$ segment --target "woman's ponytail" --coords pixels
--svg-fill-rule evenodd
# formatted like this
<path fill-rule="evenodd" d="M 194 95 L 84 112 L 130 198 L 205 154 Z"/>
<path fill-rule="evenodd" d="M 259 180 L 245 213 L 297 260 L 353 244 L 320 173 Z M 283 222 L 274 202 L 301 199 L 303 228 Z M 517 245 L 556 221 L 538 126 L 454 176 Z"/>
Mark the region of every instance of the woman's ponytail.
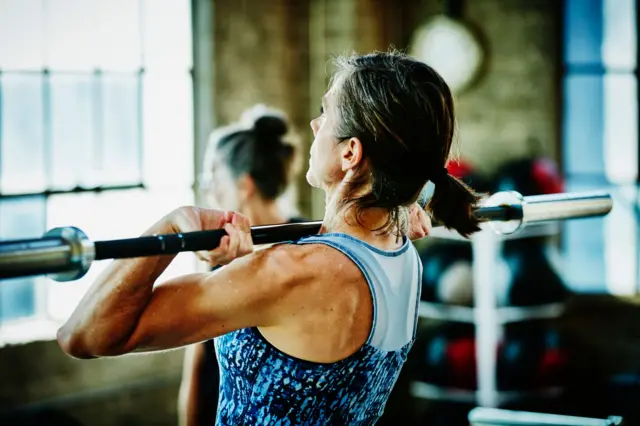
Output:
<path fill-rule="evenodd" d="M 445 168 L 440 175 L 431 179 L 435 186 L 433 194 L 426 207 L 427 211 L 431 213 L 432 218 L 448 229 L 452 229 L 456 231 L 461 235 L 468 238 L 471 234 L 480 230 L 479 224 L 480 220 L 474 216 L 474 211 L 479 203 L 481 196 L 459 179 L 447 173 Z"/>

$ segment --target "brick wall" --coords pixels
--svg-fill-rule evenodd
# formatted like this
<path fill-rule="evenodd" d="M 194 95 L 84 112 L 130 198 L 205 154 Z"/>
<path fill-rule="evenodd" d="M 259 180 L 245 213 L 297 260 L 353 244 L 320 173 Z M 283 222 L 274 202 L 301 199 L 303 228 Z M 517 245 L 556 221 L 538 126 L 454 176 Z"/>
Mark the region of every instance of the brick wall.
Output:
<path fill-rule="evenodd" d="M 480 30 L 486 44 L 488 55 L 485 73 L 471 90 L 457 97 L 460 142 L 462 155 L 484 171 L 490 172 L 506 160 L 538 153 L 556 158 L 559 151 L 560 92 L 559 88 L 560 62 L 561 13 L 562 3 L 554 0 L 484 0 L 466 2 L 465 19 Z M 405 14 L 405 44 L 409 39 L 411 30 L 433 14 L 443 11 L 442 1 L 413 1 L 411 5 L 412 12 Z M 541 152 L 532 152 L 530 141 L 535 141 Z"/>
<path fill-rule="evenodd" d="M 214 77 L 214 122 L 223 125 L 237 120 L 242 111 L 257 103 L 263 103 L 283 110 L 288 114 L 294 127 L 293 132 L 301 138 L 301 158 L 305 159 L 309 140 L 309 85 L 308 68 L 309 62 L 308 35 L 309 5 L 306 1 L 286 0 L 271 0 L 267 1 L 253 0 L 219 0 L 214 3 Z M 304 183 L 297 197 L 302 211 L 307 215 L 310 209 L 309 192 Z"/>

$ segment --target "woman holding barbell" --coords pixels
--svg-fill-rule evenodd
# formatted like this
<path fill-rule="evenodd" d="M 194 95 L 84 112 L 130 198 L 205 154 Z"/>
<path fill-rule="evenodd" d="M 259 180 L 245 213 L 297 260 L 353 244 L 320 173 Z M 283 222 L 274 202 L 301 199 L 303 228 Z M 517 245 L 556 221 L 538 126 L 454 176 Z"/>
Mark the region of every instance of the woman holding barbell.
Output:
<path fill-rule="evenodd" d="M 216 129 L 210 136 L 203 163 L 204 172 L 200 179 L 201 188 L 209 205 L 238 212 L 249 219 L 251 226 L 301 222 L 303 218 L 291 217 L 281 199 L 297 170 L 297 160 L 296 144 L 290 140 L 289 121 L 283 114 L 260 105 L 256 105 L 243 113 L 238 123 Z M 185 426 L 211 425 L 216 416 L 219 387 L 219 368 L 212 339 L 186 347 L 179 403 L 179 424 Z"/>
<path fill-rule="evenodd" d="M 480 229 L 472 212 L 480 198 L 445 169 L 451 150 L 455 125 L 453 100 L 448 86 L 432 68 L 399 53 L 378 53 L 338 59 L 336 72 L 322 103 L 322 115 L 311 122 L 314 135 L 307 180 L 326 194 L 326 212 L 320 234 L 253 252 L 248 220 L 236 213 L 186 207 L 170 212 L 149 229 L 146 234 L 181 232 L 224 228 L 228 234 L 217 249 L 199 255 L 213 263 L 228 265 L 215 272 L 186 275 L 155 286 L 154 282 L 171 261 L 172 256 L 116 260 L 99 276 L 57 336 L 62 348 L 75 357 L 86 358 L 174 348 L 214 338 L 221 371 L 220 398 L 217 421 L 219 425 L 243 424 L 370 425 L 378 421 L 415 338 L 421 277 L 421 262 L 409 239 L 409 209 L 429 179 L 436 187 L 427 207 L 436 220 L 466 236 Z"/>

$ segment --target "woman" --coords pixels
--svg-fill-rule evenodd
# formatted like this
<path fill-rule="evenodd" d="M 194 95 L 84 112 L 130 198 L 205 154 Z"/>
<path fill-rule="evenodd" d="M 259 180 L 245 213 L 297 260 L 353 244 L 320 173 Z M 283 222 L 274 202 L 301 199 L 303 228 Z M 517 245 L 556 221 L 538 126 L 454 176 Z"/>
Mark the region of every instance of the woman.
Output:
<path fill-rule="evenodd" d="M 295 170 L 295 145 L 286 140 L 290 127 L 285 116 L 258 104 L 244 113 L 239 123 L 218 129 L 211 135 L 203 163 L 204 174 L 201 183 L 209 205 L 236 211 L 248 218 L 252 226 L 302 221 L 301 219 L 287 216 L 287 209 L 279 200 L 288 187 Z M 179 402 L 180 425 L 211 425 L 217 411 L 219 374 L 213 339 L 186 348 Z"/>
<path fill-rule="evenodd" d="M 436 187 L 427 207 L 436 220 L 466 236 L 480 229 L 472 211 L 479 197 L 446 171 L 454 133 L 453 98 L 444 80 L 430 67 L 396 52 L 340 58 L 329 90 L 322 100 L 322 115 L 310 122 L 314 135 L 307 181 L 326 193 L 326 210 L 321 234 L 253 252 L 248 220 L 238 214 L 186 207 L 169 212 L 144 234 L 224 228 L 228 234 L 217 249 L 199 255 L 217 264 L 228 264 L 215 272 L 188 275 L 154 286 L 154 282 L 172 259 L 168 256 L 114 261 L 89 290 L 58 335 L 60 346 L 72 356 L 83 358 L 170 349 L 214 338 L 221 374 L 217 425 L 245 424 L 372 425 L 378 420 L 415 338 L 422 267 L 417 252 L 407 237 L 409 209 L 429 179 Z"/>

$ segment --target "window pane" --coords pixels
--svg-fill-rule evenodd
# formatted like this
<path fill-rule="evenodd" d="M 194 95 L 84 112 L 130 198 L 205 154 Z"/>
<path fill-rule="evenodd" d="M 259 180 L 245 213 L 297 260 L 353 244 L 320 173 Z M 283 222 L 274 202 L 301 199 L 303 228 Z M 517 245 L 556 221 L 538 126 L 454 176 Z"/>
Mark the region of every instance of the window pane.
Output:
<path fill-rule="evenodd" d="M 635 202 L 637 190 L 635 185 L 629 185 L 625 187 L 613 187 L 610 192 L 614 195 L 614 206 L 612 210 L 604 219 L 605 227 L 605 234 L 604 249 L 606 269 L 607 287 L 608 292 L 615 295 L 634 295 L 638 290 L 637 284 L 638 270 L 638 228 L 634 200 Z"/>
<path fill-rule="evenodd" d="M 0 0 L 0 69 L 7 70 L 15 69 L 24 70 L 37 70 L 43 68 L 45 51 L 44 42 L 44 0 Z"/>
<path fill-rule="evenodd" d="M 1 106 L 0 124 L 0 192 L 7 193 L 39 192 L 46 189 L 46 170 L 44 142 L 43 91 L 43 76 L 39 74 L 17 74 L 3 73 L 0 77 L 0 92 Z"/>
<path fill-rule="evenodd" d="M 48 0 L 46 14 L 47 22 L 47 65 L 53 70 L 91 70 L 97 68 L 96 31 L 96 23 L 98 19 L 95 6 L 97 0 Z M 114 29 L 115 33 L 119 29 Z"/>
<path fill-rule="evenodd" d="M 44 197 L 25 197 L 21 198 L 0 200 L 0 239 L 40 238 L 45 231 L 45 214 Z M 36 302 L 35 284 L 43 278 L 35 277 L 28 277 L 4 280 L 0 284 L 0 321 L 35 315 Z"/>
<path fill-rule="evenodd" d="M 636 181 L 638 173 L 638 97 L 636 77 L 631 74 L 627 75 L 611 74 L 604 77 L 604 138 L 606 175 L 610 182 L 621 184 L 630 184 Z"/>
<path fill-rule="evenodd" d="M 565 44 L 565 62 L 570 65 L 598 65 L 602 63 L 601 52 L 603 33 L 603 9 L 602 0 L 566 0 L 565 5 L 565 26 L 564 30 Z"/>
<path fill-rule="evenodd" d="M 127 184 L 140 183 L 142 178 L 141 147 L 142 143 L 140 131 L 141 123 L 139 88 L 139 74 L 129 75 L 104 75 L 102 79 L 102 126 L 102 154 L 101 158 L 102 170 L 102 176 L 101 183 L 105 185 Z"/>
<path fill-rule="evenodd" d="M 93 127 L 94 117 L 94 84 L 92 75 L 67 75 L 53 74 L 51 78 L 51 118 L 52 122 L 51 143 L 52 179 L 51 186 L 58 189 L 68 189 L 79 185 L 92 186 L 96 184 L 96 163 L 94 155 L 95 136 Z"/>
<path fill-rule="evenodd" d="M 603 218 L 587 218 L 589 219 L 569 220 L 562 223 L 563 231 L 562 235 L 564 276 L 566 277 L 567 285 L 574 291 L 584 293 L 606 293 L 605 252 L 605 223 Z M 583 183 L 573 179 L 566 181 L 565 192 L 589 191 L 602 188 L 602 186 L 595 186 L 591 183 Z"/>
<path fill-rule="evenodd" d="M 136 71 L 141 67 L 141 35 L 139 5 L 139 0 L 105 0 L 96 2 L 96 14 L 98 18 L 94 30 L 97 40 L 97 44 L 94 48 L 97 56 L 96 66 L 104 70 Z"/>
<path fill-rule="evenodd" d="M 636 15 L 636 11 L 635 0 L 604 0 L 604 33 L 602 51 L 604 62 L 607 67 L 618 69 L 625 69 L 633 72 L 636 65 L 637 46 Z"/>
<path fill-rule="evenodd" d="M 192 67 L 192 42 L 191 5 L 189 0 L 155 0 L 142 2 L 143 22 L 143 54 L 145 69 L 155 71 L 167 70 L 186 71 Z"/>
<path fill-rule="evenodd" d="M 603 161 L 604 153 L 603 140 L 604 124 L 603 111 L 604 85 L 602 76 L 576 75 L 565 78 L 564 87 L 565 98 L 564 102 L 563 155 L 565 173 L 569 175 L 579 175 L 592 174 L 603 175 L 605 170 Z"/>
<path fill-rule="evenodd" d="M 175 191 L 156 191 L 138 190 L 114 191 L 97 194 L 68 194 L 51 197 L 48 207 L 48 227 L 75 225 L 83 230 L 91 240 L 102 240 L 137 237 L 167 213 L 179 206 L 193 203 L 193 193 L 187 189 Z M 108 260 L 94 262 L 86 276 L 79 280 L 67 283 L 56 282 L 49 280 L 48 291 L 48 311 L 53 318 L 63 320 L 68 317 L 90 285 L 111 261 Z M 196 265 L 193 254 L 185 253 L 178 256 L 162 276 L 160 281 L 172 276 L 194 272 Z"/>
<path fill-rule="evenodd" d="M 0 239 L 40 238 L 45 232 L 45 204 L 44 197 L 40 196 L 27 196 L 7 199 L 0 199 Z"/>
<path fill-rule="evenodd" d="M 183 187 L 187 185 L 191 185 L 194 179 L 194 153 L 192 86 L 190 75 L 186 73 L 175 76 L 159 76 L 152 73 L 145 73 L 143 87 L 144 181 L 150 186 L 173 187 Z"/>

